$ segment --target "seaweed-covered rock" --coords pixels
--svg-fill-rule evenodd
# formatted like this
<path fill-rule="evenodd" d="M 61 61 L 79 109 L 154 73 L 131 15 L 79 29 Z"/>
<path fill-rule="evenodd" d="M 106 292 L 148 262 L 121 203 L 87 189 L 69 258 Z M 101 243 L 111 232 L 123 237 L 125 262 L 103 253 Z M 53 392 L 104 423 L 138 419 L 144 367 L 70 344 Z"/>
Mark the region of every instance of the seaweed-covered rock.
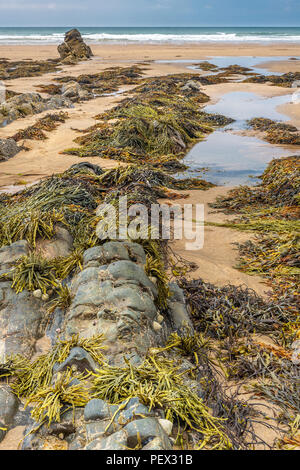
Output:
<path fill-rule="evenodd" d="M 9 123 L 19 118 L 25 117 L 29 115 L 41 113 L 43 111 L 65 107 L 69 108 L 73 106 L 72 102 L 66 97 L 59 95 L 54 95 L 49 99 L 45 99 L 38 93 L 23 93 L 10 98 L 1 104 L 0 105 L 0 123 Z"/>
<path fill-rule="evenodd" d="M 84 60 L 90 58 L 93 54 L 90 47 L 85 44 L 80 33 L 77 29 L 73 29 L 65 33 L 64 42 L 58 46 L 58 51 L 60 55 L 61 60 L 65 63 L 73 63 L 79 60 Z"/>
<path fill-rule="evenodd" d="M 172 428 L 172 424 L 168 421 L 157 418 L 153 410 L 151 411 L 139 401 L 136 396 L 117 405 L 111 405 L 102 400 L 96 399 L 91 400 L 85 407 L 84 415 L 86 422 L 86 434 L 88 443 L 85 448 L 87 450 L 123 449 L 128 448 L 135 448 L 138 444 L 147 445 L 148 441 L 157 438 L 161 449 L 172 449 L 171 443 L 168 437 Z M 166 430 L 166 423 L 168 423 L 167 433 Z"/>
<path fill-rule="evenodd" d="M 0 139 L 0 161 L 5 161 L 15 156 L 21 149 L 17 144 L 15 140 L 11 138 L 7 138 L 9 139 Z"/>

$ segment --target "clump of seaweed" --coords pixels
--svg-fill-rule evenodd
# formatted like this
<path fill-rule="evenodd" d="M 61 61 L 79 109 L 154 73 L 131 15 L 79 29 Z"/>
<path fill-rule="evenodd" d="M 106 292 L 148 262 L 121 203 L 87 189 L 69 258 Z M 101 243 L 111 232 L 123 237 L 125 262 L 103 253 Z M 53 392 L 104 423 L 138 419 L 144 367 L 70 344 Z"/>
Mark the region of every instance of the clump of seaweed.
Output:
<path fill-rule="evenodd" d="M 50 59 L 43 61 L 26 60 L 16 61 L 11 61 L 7 59 L 2 59 L 0 62 L 0 80 L 9 80 L 18 78 L 23 77 L 28 77 L 39 76 L 51 72 L 55 72 L 61 70 L 59 67 L 60 63 L 60 59 Z"/>
<path fill-rule="evenodd" d="M 56 278 L 53 264 L 48 260 L 44 258 L 40 255 L 35 253 L 31 253 L 27 256 L 23 256 L 15 263 L 12 275 L 12 288 L 18 293 L 22 292 L 25 289 L 32 291 L 39 289 L 44 293 L 49 289 L 57 286 L 57 280 Z"/>
<path fill-rule="evenodd" d="M 60 123 L 64 123 L 68 117 L 68 113 L 64 112 L 60 112 L 55 114 L 48 114 L 42 118 L 40 118 L 34 125 L 30 126 L 25 129 L 19 131 L 11 137 L 17 142 L 21 140 L 28 139 L 39 140 L 43 140 L 48 139 L 46 135 L 43 131 L 51 132 L 51 131 L 55 130 Z"/>
<path fill-rule="evenodd" d="M 49 302 L 48 307 L 47 313 L 52 314 L 57 308 L 61 309 L 65 311 L 70 307 L 72 300 L 73 297 L 70 290 L 68 286 L 66 285 L 59 284 L 55 289 L 55 295 L 53 299 Z"/>
<path fill-rule="evenodd" d="M 36 86 L 38 92 L 45 93 L 46 93 L 49 95 L 57 95 L 61 93 L 61 86 L 59 85 L 51 84 L 43 85 L 45 84 L 41 84 Z"/>
<path fill-rule="evenodd" d="M 180 280 L 180 286 L 184 291 L 186 300 L 191 310 L 193 321 L 197 329 L 212 338 L 219 339 L 243 337 L 249 333 L 255 333 L 268 334 L 278 336 L 278 328 L 291 320 L 291 313 L 289 310 L 289 304 L 283 300 L 279 303 L 271 302 L 266 302 L 253 291 L 245 287 L 240 286 L 238 287 L 229 285 L 222 287 L 217 287 L 209 283 L 205 283 L 200 279 L 190 281 L 184 278 Z"/>
<path fill-rule="evenodd" d="M 54 384 L 38 390 L 27 399 L 26 406 L 32 403 L 35 405 L 31 413 L 32 418 L 38 423 L 47 422 L 49 427 L 52 421 L 59 422 L 62 413 L 72 408 L 85 406 L 89 400 L 88 392 L 82 383 L 73 383 L 74 378 L 71 369 L 66 372 L 61 374 L 59 373 Z"/>
<path fill-rule="evenodd" d="M 54 366 L 56 363 L 60 364 L 66 360 L 72 348 L 76 347 L 80 347 L 86 350 L 92 357 L 96 363 L 101 364 L 103 360 L 103 335 L 96 335 L 90 338 L 79 338 L 79 335 L 74 335 L 68 340 L 59 340 L 49 353 L 41 356 L 32 362 L 20 355 L 11 356 L 7 358 L 5 363 L 0 366 L 0 377 L 10 377 L 10 386 L 12 390 L 18 397 L 26 399 L 25 407 L 32 403 L 34 405 L 30 415 L 39 423 L 47 422 L 49 426 L 52 421 L 59 422 L 62 414 L 66 411 L 71 408 L 84 406 L 90 400 L 86 380 L 90 374 L 86 371 L 85 373 L 77 374 L 76 377 L 81 383 L 72 383 L 75 374 L 74 370 L 70 368 L 66 371 L 55 375 L 54 370 Z"/>
<path fill-rule="evenodd" d="M 198 63 L 194 64 L 195 68 L 198 68 L 204 71 L 216 71 L 218 68 L 218 66 L 207 61 L 205 61 Z"/>
<path fill-rule="evenodd" d="M 267 75 L 269 76 L 261 75 L 255 75 L 244 80 L 244 82 L 251 83 L 265 83 L 270 82 L 272 85 L 290 88 L 292 87 L 294 81 L 296 81 L 300 79 L 300 72 L 290 72 L 280 75 Z"/>
<path fill-rule="evenodd" d="M 69 81 L 77 82 L 83 90 L 88 91 L 90 99 L 100 96 L 108 95 L 117 92 L 122 85 L 133 85 L 137 84 L 143 75 L 144 68 L 137 65 L 134 65 L 129 67 L 110 67 L 101 72 L 94 74 L 85 74 L 75 77 L 69 76 L 59 77 L 54 79 L 61 84 L 71 82 Z M 49 88 L 44 88 L 44 90 L 49 92 Z"/>
<path fill-rule="evenodd" d="M 10 385 L 14 393 L 19 397 L 28 398 L 36 393 L 38 390 L 46 388 L 50 385 L 54 375 L 54 368 L 55 362 L 59 364 L 65 361 L 69 355 L 72 348 L 76 347 L 80 347 L 84 349 L 91 355 L 95 362 L 100 364 L 103 360 L 103 356 L 102 352 L 104 348 L 102 335 L 95 335 L 90 338 L 80 338 L 78 334 L 67 340 L 58 340 L 52 349 L 46 354 L 40 356 L 32 362 L 26 358 L 20 355 L 13 355 L 6 358 L 6 363 L 0 367 L 4 370 L 0 377 L 11 377 L 13 380 Z"/>
<path fill-rule="evenodd" d="M 248 121 L 248 125 L 254 129 L 260 131 L 265 132 L 265 140 L 271 143 L 276 144 L 281 144 L 300 145 L 300 136 L 296 127 L 285 123 L 279 123 L 275 121 L 269 119 L 259 118 L 255 118 Z"/>

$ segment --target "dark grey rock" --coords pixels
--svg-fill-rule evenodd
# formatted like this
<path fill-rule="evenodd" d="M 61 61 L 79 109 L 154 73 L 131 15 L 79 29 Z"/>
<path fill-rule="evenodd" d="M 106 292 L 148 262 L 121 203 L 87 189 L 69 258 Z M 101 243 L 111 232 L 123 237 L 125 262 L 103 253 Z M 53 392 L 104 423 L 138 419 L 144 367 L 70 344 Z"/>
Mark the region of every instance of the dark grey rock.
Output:
<path fill-rule="evenodd" d="M 95 372 L 98 366 L 90 355 L 87 351 L 80 347 L 72 348 L 68 357 L 64 362 L 55 367 L 55 372 L 60 372 L 66 370 L 71 367 L 75 365 L 79 372 L 91 371 Z"/>
<path fill-rule="evenodd" d="M 44 334 L 40 330 L 40 324 L 45 312 L 44 302 L 34 297 L 31 292 L 26 291 L 16 294 L 11 288 L 9 283 L 1 283 L 2 296 L 3 300 L 0 304 L 0 359 L 3 359 L 7 355 L 20 353 L 31 357 L 35 349 L 35 341 Z"/>
<path fill-rule="evenodd" d="M 99 399 L 93 399 L 89 401 L 85 407 L 84 412 L 84 417 L 86 421 L 87 421 L 94 420 L 92 421 L 104 419 L 111 418 L 115 412 L 118 408 L 118 405 L 110 405 L 103 400 Z"/>
<path fill-rule="evenodd" d="M 4 386 L 0 386 L 0 428 L 6 428 L 1 430 L 0 435 L 0 442 L 5 437 L 6 431 L 9 428 L 13 421 L 14 416 L 18 410 L 19 401 L 16 396 L 12 393 L 10 389 L 7 385 L 2 385 Z"/>
<path fill-rule="evenodd" d="M 136 420 L 129 423 L 124 427 L 124 431 L 126 431 L 128 437 L 127 442 L 128 446 L 133 449 L 141 442 L 142 444 L 152 438 L 159 437 L 163 445 L 165 450 L 172 449 L 171 443 L 167 435 L 159 424 L 159 422 L 154 418 L 147 418 Z"/>

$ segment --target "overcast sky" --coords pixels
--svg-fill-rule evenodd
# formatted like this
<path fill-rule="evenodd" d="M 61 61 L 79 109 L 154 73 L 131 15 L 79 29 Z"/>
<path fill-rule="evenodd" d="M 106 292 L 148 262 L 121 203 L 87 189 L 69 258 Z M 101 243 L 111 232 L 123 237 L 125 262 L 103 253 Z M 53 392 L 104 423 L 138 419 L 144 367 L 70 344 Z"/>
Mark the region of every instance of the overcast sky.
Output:
<path fill-rule="evenodd" d="M 0 26 L 265 26 L 300 26 L 300 0 L 163 0 L 49 0 L 0 0 Z"/>

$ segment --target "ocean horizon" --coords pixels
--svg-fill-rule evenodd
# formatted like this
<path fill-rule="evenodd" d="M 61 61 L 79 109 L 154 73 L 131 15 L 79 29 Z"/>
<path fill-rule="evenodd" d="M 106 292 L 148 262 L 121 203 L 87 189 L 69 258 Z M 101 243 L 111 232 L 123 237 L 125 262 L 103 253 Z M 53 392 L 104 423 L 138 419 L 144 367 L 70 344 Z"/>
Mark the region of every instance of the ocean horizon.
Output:
<path fill-rule="evenodd" d="M 123 44 L 130 43 L 175 44 L 190 43 L 213 42 L 247 42 L 260 43 L 283 42 L 300 42 L 300 27 L 89 27 L 73 26 L 78 28 L 86 42 L 92 44 L 108 43 Z M 63 40 L 65 32 L 73 27 L 0 27 L 0 45 L 7 45 L 48 44 L 58 44 Z"/>

